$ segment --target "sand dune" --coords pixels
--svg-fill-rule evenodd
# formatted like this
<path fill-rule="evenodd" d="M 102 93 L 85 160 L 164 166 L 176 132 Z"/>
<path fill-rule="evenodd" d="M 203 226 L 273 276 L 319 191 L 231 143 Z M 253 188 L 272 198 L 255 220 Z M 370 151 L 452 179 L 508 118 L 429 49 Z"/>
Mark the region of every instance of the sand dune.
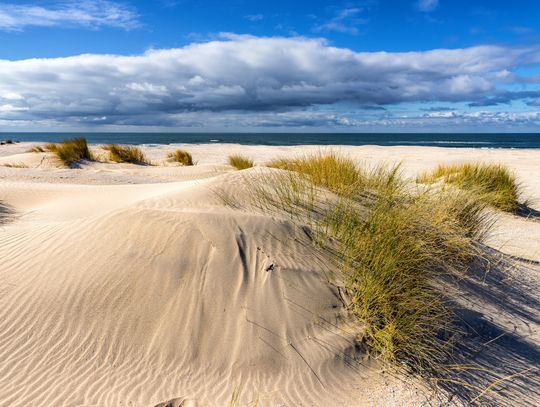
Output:
<path fill-rule="evenodd" d="M 17 212 L 14 218 L 0 228 L 0 406 L 155 406 L 228 405 L 238 393 L 240 406 L 258 400 L 261 405 L 417 405 L 431 402 L 420 383 L 406 383 L 381 373 L 376 363 L 368 361 L 355 342 L 355 335 L 333 279 L 326 254 L 317 251 L 303 230 L 288 221 L 226 207 L 215 192 L 220 187 L 242 199 L 241 174 L 226 167 L 222 159 L 191 168 L 118 166 L 92 163 L 79 170 L 61 169 L 54 165 L 43 168 L 2 168 L 0 198 Z M 539 223 L 534 222 L 528 248 L 517 244 L 519 253 L 537 259 Z M 2 162 L 37 163 L 39 154 L 2 157 Z M 523 221 L 509 218 L 507 224 Z"/>
<path fill-rule="evenodd" d="M 2 290 L 1 323 L 0 405 L 19 406 L 93 405 L 106 406 L 147 406 L 185 395 L 202 403 L 227 404 L 236 388 L 241 388 L 243 403 L 258 397 L 276 402 L 311 405 L 321 403 L 330 387 L 332 403 L 347 405 L 354 400 L 354 385 L 374 374 L 359 361 L 336 288 L 329 283 L 323 262 L 318 262 L 306 236 L 289 223 L 225 209 L 212 189 L 217 185 L 234 185 L 237 173 L 210 180 L 148 185 L 96 186 L 4 183 L 6 200 L 23 213 L 16 222 L 3 228 L 0 245 Z"/>

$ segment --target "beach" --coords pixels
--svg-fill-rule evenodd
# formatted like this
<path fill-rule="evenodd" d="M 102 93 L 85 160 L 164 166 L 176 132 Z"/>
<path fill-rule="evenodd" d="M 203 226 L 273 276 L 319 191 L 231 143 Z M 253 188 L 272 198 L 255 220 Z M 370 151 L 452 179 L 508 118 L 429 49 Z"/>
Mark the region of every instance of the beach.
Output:
<path fill-rule="evenodd" d="M 231 144 L 147 145 L 140 147 L 152 165 L 84 161 L 68 169 L 50 152 L 29 153 L 29 149 L 46 143 L 24 142 L 0 146 L 0 199 L 8 216 L 0 227 L 0 406 L 186 406 L 197 405 L 340 406 L 467 405 L 443 391 L 435 392 L 419 379 L 389 372 L 359 345 L 355 324 L 344 305 L 342 288 L 327 253 L 313 246 L 309 234 L 293 222 L 224 202 L 223 193 L 244 201 L 250 193 L 244 177 L 269 170 L 264 165 L 272 159 L 332 151 L 351 158 L 360 165 L 400 165 L 402 175 L 413 182 L 416 176 L 441 164 L 476 162 L 503 164 L 515 173 L 527 205 L 520 214 L 496 212 L 496 223 L 486 240 L 487 247 L 515 264 L 505 275 L 495 271 L 466 277 L 455 298 L 471 311 L 467 323 L 479 333 L 471 340 L 481 350 L 470 357 L 497 372 L 508 387 L 505 401 L 518 405 L 533 405 L 540 400 L 540 385 L 535 377 L 540 362 L 538 304 L 540 281 L 540 153 L 534 149 L 493 149 L 399 146 L 268 146 Z M 196 165 L 185 167 L 166 161 L 167 154 L 179 148 L 189 151 Z M 227 161 L 231 154 L 241 154 L 254 160 L 255 167 L 237 172 Z M 90 147 L 103 155 L 97 144 Z"/>

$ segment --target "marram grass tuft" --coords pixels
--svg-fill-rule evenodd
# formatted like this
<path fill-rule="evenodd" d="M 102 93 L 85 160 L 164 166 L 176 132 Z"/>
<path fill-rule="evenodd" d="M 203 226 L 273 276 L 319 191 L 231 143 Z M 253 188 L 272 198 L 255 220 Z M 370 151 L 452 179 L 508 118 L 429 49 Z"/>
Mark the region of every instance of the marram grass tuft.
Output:
<path fill-rule="evenodd" d="M 109 159 L 112 161 L 122 163 L 120 162 L 125 162 L 134 164 L 145 165 L 149 165 L 150 163 L 147 159 L 143 152 L 137 147 L 133 146 L 123 146 L 115 144 L 111 144 L 101 147 L 105 150 L 109 152 Z"/>
<path fill-rule="evenodd" d="M 231 155 L 228 160 L 229 164 L 238 170 L 241 170 L 253 167 L 254 164 L 252 160 L 248 158 L 241 155 Z"/>
<path fill-rule="evenodd" d="M 441 180 L 448 184 L 454 185 L 464 190 L 469 191 L 488 204 L 503 211 L 511 212 L 515 212 L 519 207 L 520 188 L 515 176 L 506 166 L 496 164 L 467 163 L 469 164 L 451 165 L 439 165 L 433 172 L 420 175 L 417 180 L 420 183 L 433 183 Z"/>
<path fill-rule="evenodd" d="M 249 183 L 254 190 L 252 204 L 262 210 L 286 214 L 299 224 L 308 227 L 316 243 L 323 245 L 330 241 L 338 242 L 338 261 L 349 300 L 346 306 L 358 322 L 359 337 L 371 350 L 372 355 L 389 365 L 425 375 L 444 376 L 451 356 L 454 341 L 459 333 L 455 323 L 453 309 L 447 295 L 438 283 L 446 275 L 462 275 L 479 255 L 476 243 L 481 242 L 491 225 L 485 202 L 466 191 L 454 191 L 432 188 L 427 190 L 407 183 L 400 175 L 399 167 L 360 168 L 354 161 L 334 153 L 321 153 L 294 159 L 281 159 L 272 161 L 267 165 L 287 171 L 260 174 Z"/>
<path fill-rule="evenodd" d="M 181 149 L 177 149 L 177 150 L 171 153 L 169 153 L 167 157 L 169 161 L 176 162 L 184 166 L 190 166 L 194 165 L 193 161 L 192 156 L 189 152 L 186 151 Z"/>
<path fill-rule="evenodd" d="M 52 152 L 67 166 L 72 166 L 76 163 L 82 160 L 93 160 L 93 156 L 88 147 L 86 139 L 81 137 L 65 140 L 59 143 L 51 143 L 46 146 L 46 150 Z"/>

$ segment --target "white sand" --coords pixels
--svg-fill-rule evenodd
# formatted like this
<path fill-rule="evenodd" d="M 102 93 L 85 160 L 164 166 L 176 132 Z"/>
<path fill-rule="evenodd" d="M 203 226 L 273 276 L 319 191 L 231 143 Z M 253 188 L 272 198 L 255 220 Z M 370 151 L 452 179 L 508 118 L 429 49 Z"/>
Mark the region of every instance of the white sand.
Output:
<path fill-rule="evenodd" d="M 0 227 L 0 406 L 153 406 L 176 398 L 176 405 L 187 399 L 199 405 L 227 405 L 236 390 L 241 394 L 240 406 L 260 398 L 260 405 L 401 405 L 436 404 L 419 383 L 407 383 L 380 373 L 377 363 L 369 362 L 355 347 L 354 334 L 322 254 L 316 252 L 303 232 L 292 224 L 225 207 L 214 191 L 219 187 L 242 198 L 241 175 L 225 165 L 229 153 L 245 153 L 260 165 L 271 158 L 327 149 L 331 147 L 279 147 L 223 145 L 185 145 L 199 165 L 187 168 L 171 166 L 144 167 L 126 164 L 86 163 L 78 169 L 63 169 L 50 154 L 24 153 L 31 143 L 0 146 L 0 199 L 15 211 L 15 220 Z M 538 200 L 530 206 L 540 211 L 540 153 L 533 150 L 491 150 L 371 146 L 367 147 L 332 147 L 368 164 L 403 161 L 404 172 L 410 176 L 441 163 L 475 160 L 502 162 L 515 170 L 529 197 Z M 490 245 L 512 255 L 540 261 L 540 221 L 504 214 Z M 144 148 L 149 157 L 158 164 L 174 146 Z"/>

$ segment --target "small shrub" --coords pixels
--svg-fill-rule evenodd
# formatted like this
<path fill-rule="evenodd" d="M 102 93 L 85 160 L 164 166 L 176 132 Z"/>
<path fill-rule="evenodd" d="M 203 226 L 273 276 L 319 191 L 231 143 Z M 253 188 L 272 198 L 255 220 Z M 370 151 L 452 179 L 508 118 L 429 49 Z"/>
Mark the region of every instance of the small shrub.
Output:
<path fill-rule="evenodd" d="M 71 166 L 77 162 L 83 160 L 93 160 L 93 157 L 89 149 L 85 138 L 80 137 L 62 141 L 61 143 L 53 144 L 47 144 L 46 149 L 56 154 L 59 159 L 67 166 Z"/>
<path fill-rule="evenodd" d="M 253 167 L 254 164 L 252 160 L 248 158 L 241 155 L 231 155 L 228 160 L 229 164 L 238 170 L 241 170 Z"/>
<path fill-rule="evenodd" d="M 504 211 L 513 212 L 519 208 L 519 203 L 520 189 L 515 176 L 507 167 L 497 164 L 489 164 L 469 163 L 471 164 L 451 165 L 447 166 L 443 165 L 439 165 L 433 172 L 423 174 L 418 177 L 417 181 L 421 183 L 432 183 L 442 179 L 445 183 L 454 185 L 462 189 L 467 190 L 475 194 L 486 203 Z"/>
<path fill-rule="evenodd" d="M 110 144 L 102 147 L 103 149 L 108 151 L 110 160 L 116 162 L 124 162 L 136 164 L 144 164 L 148 166 L 149 162 L 144 154 L 138 147 L 132 146 L 122 146 L 115 144 Z"/>
<path fill-rule="evenodd" d="M 170 161 L 179 163 L 184 166 L 190 166 L 194 165 L 191 154 L 190 153 L 186 151 L 181 149 L 177 149 L 176 151 L 168 154 L 168 160 Z"/>

